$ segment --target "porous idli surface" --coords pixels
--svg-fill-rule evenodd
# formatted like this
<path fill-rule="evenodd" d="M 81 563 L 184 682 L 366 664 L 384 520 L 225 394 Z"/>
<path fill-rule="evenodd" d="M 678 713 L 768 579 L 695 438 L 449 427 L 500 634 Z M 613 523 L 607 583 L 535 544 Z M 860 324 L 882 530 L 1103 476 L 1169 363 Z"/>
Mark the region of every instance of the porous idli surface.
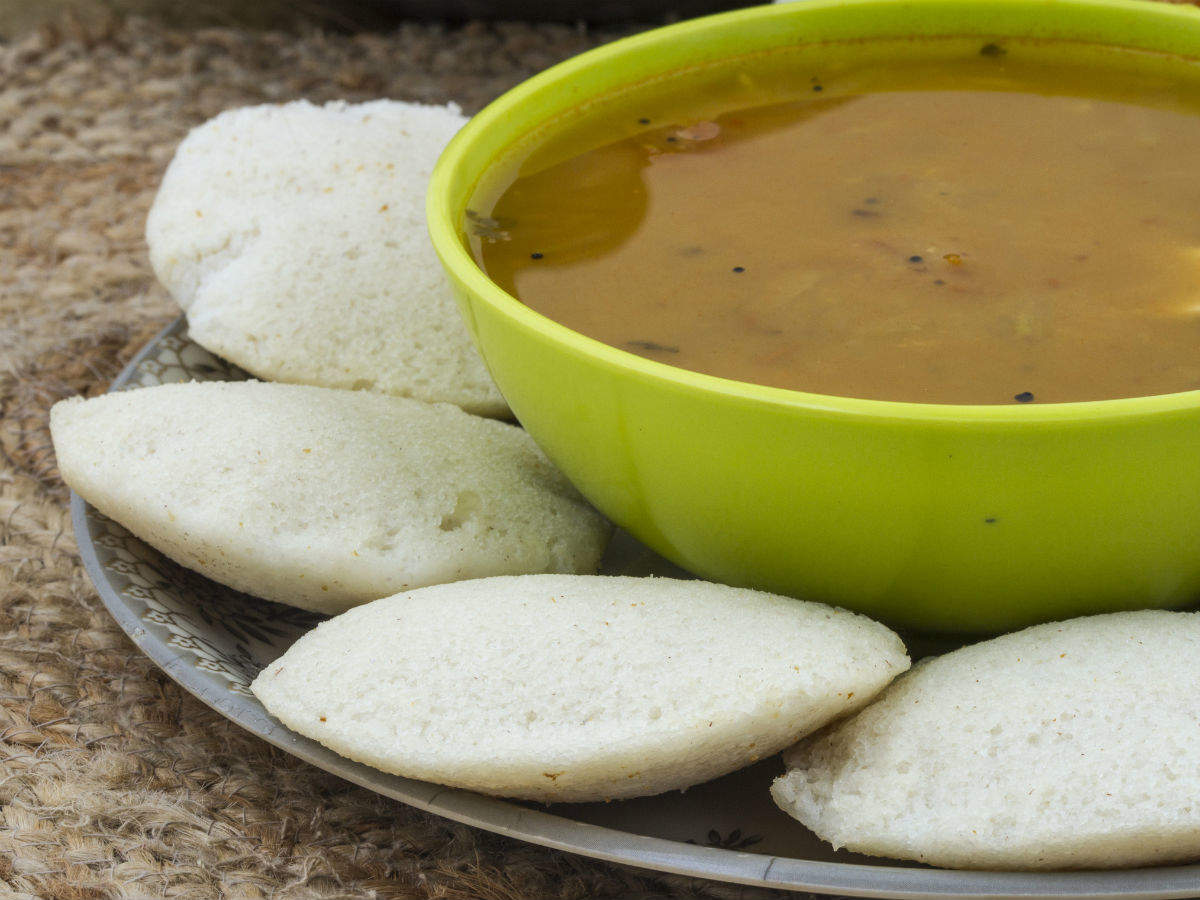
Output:
<path fill-rule="evenodd" d="M 167 170 L 147 221 L 146 236 L 155 273 L 187 314 L 190 337 L 198 343 L 261 378 L 330 387 L 372 390 L 425 400 L 450 402 L 477 414 L 503 416 L 508 410 L 471 342 L 427 234 L 424 202 L 432 168 L 444 146 L 466 121 L 457 108 L 382 100 L 362 104 L 297 102 L 229 110 L 193 130 L 180 145 Z"/>
<path fill-rule="evenodd" d="M 773 798 L 785 810 L 836 847 L 947 867 L 994 869 L 1076 869 L 1150 865 L 1200 859 L 1200 614 L 1147 611 L 1095 616 L 1038 626 L 965 648 L 917 665 L 864 711 L 801 744 L 784 757 L 791 770 L 772 785 Z"/>
<path fill-rule="evenodd" d="M 177 562 L 243 592 L 329 614 L 412 587 L 497 574 L 595 571 L 611 527 L 587 504 L 519 427 L 467 414 L 456 407 L 368 393 L 264 382 L 170 384 L 57 403 L 51 411 L 51 428 L 61 476 L 84 499 Z"/>
<path fill-rule="evenodd" d="M 491 578 L 433 587 L 381 599 L 321 624 L 260 673 L 251 687 L 269 711 L 290 728 L 348 757 L 387 772 L 495 795 L 546 801 L 587 801 L 634 797 L 689 787 L 767 757 L 837 716 L 860 707 L 910 664 L 900 639 L 881 624 L 841 609 L 707 582 L 652 578 L 541 575 Z"/>

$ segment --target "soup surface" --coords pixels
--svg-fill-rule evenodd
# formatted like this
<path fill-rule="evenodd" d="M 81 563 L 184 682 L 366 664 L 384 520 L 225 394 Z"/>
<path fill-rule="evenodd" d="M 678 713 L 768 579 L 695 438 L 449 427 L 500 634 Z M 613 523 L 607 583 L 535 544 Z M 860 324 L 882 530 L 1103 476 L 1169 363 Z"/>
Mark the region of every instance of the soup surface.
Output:
<path fill-rule="evenodd" d="M 840 396 L 921 402 L 978 404 L 1096 400 L 1200 389 L 1200 84 L 1192 74 L 1131 75 L 1128 61 L 1106 67 L 1104 52 L 1085 65 L 1028 60 L 1000 45 L 976 45 L 958 57 L 796 75 L 783 103 L 775 92 L 755 105 L 753 79 L 743 76 L 735 89 L 688 94 L 687 83 L 640 106 L 638 92 L 578 117 L 549 135 L 500 188 L 477 200 L 466 222 L 478 260 L 492 279 L 533 309 L 585 335 L 658 361 L 742 381 Z"/>

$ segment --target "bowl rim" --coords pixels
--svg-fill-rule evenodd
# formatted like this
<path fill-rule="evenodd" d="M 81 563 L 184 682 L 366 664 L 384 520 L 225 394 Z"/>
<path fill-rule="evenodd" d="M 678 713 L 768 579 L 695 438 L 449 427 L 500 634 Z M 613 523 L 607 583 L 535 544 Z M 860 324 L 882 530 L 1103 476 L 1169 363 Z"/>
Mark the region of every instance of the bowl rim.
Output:
<path fill-rule="evenodd" d="M 589 359 L 595 365 L 686 391 L 698 391 L 752 404 L 873 418 L 1011 425 L 1144 417 L 1200 408 L 1200 389 L 1117 399 L 1025 404 L 941 404 L 844 397 L 766 386 L 698 372 L 651 360 L 582 334 L 531 309 L 491 280 L 462 242 L 460 224 L 469 197 L 488 168 L 517 142 L 509 139 L 486 154 L 488 165 L 472 167 L 467 156 L 480 145 L 487 145 L 489 130 L 514 114 L 533 98 L 563 90 L 583 73 L 632 57 L 641 57 L 666 44 L 683 40 L 696 41 L 723 29 L 751 24 L 779 25 L 817 13 L 851 9 L 873 11 L 924 8 L 936 14 L 971 12 L 1046 14 L 1043 0 L 805 0 L 741 9 L 659 27 L 588 50 L 551 67 L 513 87 L 472 117 L 447 145 L 434 168 L 426 196 L 427 225 L 433 245 L 447 273 L 475 297 L 526 330 Z M 1157 52 L 1195 61 L 1200 55 L 1200 8 L 1152 0 L 1056 0 L 1051 8 L 1080 24 L 1091 17 L 1092 29 L 1110 34 L 1111 40 L 1084 39 L 1087 43 Z M 1189 25 L 1195 34 L 1191 55 L 1149 46 L 1140 46 L 1128 29 L 1135 18 L 1159 38 L 1173 26 Z M 455 203 L 455 179 L 465 169 L 470 186 Z M 976 36 L 958 28 L 934 33 L 944 36 Z M 629 84 L 673 70 L 654 69 L 652 74 L 623 82 Z M 573 98 L 577 104 L 606 93 L 600 92 Z M 879 40 L 907 35 L 899 32 L 872 36 Z M 744 54 L 723 53 L 712 59 L 729 59 Z M 1031 37 L 1018 31 L 1000 37 Z M 984 28 L 978 36 L 995 35 Z"/>

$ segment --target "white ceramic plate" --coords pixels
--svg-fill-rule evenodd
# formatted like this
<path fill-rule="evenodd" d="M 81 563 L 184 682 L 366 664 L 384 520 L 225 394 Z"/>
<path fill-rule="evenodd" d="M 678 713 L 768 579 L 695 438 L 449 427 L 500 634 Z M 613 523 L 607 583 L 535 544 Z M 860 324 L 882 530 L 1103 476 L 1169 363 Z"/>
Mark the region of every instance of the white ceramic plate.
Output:
<path fill-rule="evenodd" d="M 735 883 L 851 896 L 930 898 L 1180 898 L 1200 896 L 1200 865 L 1106 872 L 1042 873 L 959 872 L 880 860 L 834 851 L 772 804 L 766 787 L 782 769 L 777 757 L 689 791 L 623 802 L 545 806 L 505 801 L 385 774 L 348 760 L 286 728 L 271 717 L 247 688 L 256 675 L 320 619 L 316 615 L 239 594 L 179 567 L 72 494 L 73 523 L 83 562 L 106 606 L 135 643 L 185 689 L 245 729 L 308 762 L 366 788 L 450 819 L 533 843 L 629 865 Z M 152 341 L 114 382 L 113 391 L 190 380 L 243 380 L 246 374 L 189 341 L 181 318 Z M 627 574 L 682 574 L 628 536 L 619 533 L 605 559 L 604 572 Z"/>

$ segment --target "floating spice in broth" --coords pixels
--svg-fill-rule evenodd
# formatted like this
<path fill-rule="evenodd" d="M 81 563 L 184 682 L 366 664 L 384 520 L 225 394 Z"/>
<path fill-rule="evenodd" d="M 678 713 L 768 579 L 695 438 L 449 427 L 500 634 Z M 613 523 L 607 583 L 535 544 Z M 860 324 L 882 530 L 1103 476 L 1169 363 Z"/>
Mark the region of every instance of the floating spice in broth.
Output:
<path fill-rule="evenodd" d="M 841 396 L 917 402 L 1021 405 L 1151 395 L 1200 388 L 1200 134 L 1200 79 L 1191 70 L 1134 79 L 1097 49 L 1087 65 L 1023 61 L 1017 48 L 978 44 L 958 61 L 902 61 L 895 66 L 802 77 L 788 102 L 746 103 L 713 115 L 711 97 L 690 95 L 682 77 L 668 115 L 639 111 L 637 91 L 550 136 L 540 148 L 550 163 L 513 176 L 467 223 L 478 259 L 491 278 L 536 311 L 584 334 L 659 362 L 746 382 Z M 584 127 L 599 134 L 606 126 L 615 139 L 570 152 Z"/>

